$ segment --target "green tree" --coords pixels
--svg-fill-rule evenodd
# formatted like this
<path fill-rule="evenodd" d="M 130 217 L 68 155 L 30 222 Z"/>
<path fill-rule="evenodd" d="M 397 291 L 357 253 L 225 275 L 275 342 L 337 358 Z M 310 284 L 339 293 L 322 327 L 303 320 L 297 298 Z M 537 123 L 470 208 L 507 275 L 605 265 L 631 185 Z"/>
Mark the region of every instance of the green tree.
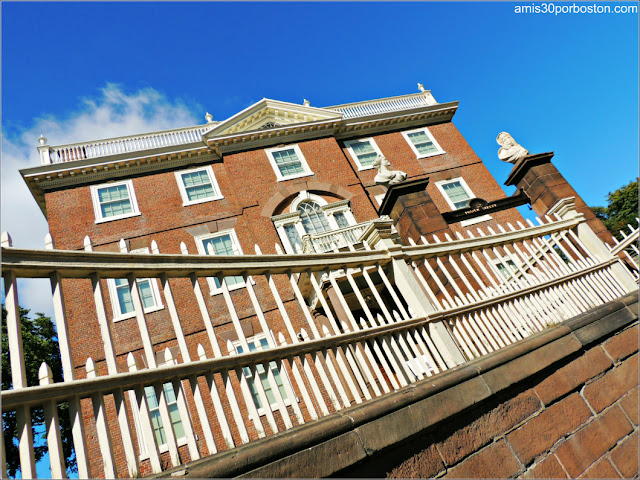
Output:
<path fill-rule="evenodd" d="M 621 187 L 607 196 L 608 205 L 605 207 L 599 206 L 591 208 L 597 217 L 601 219 L 607 228 L 618 240 L 622 239 L 619 231 L 625 229 L 627 224 L 636 225 L 635 219 L 638 217 L 638 179 L 627 184 Z"/>
<path fill-rule="evenodd" d="M 55 327 L 50 318 L 45 316 L 41 313 L 36 313 L 36 318 L 31 320 L 28 316 L 29 310 L 20 307 L 20 317 L 27 385 L 32 386 L 39 385 L 38 371 L 42 362 L 46 362 L 52 370 L 53 382 L 62 382 L 62 367 Z M 20 469 L 17 436 L 16 412 L 5 412 L 3 416 L 3 429 L 8 475 L 14 477 Z M 68 471 L 77 471 L 75 456 L 73 449 L 69 414 L 67 404 L 61 404 L 58 408 L 63 449 L 66 460 Z M 11 388 L 11 371 L 8 347 L 7 327 L 6 323 L 7 311 L 2 304 L 2 328 L 1 332 L 3 345 L 1 362 L 2 384 L 2 391 Z M 42 408 L 32 409 L 32 421 L 34 425 L 44 424 L 44 416 Z M 37 442 L 34 448 L 36 462 L 40 460 L 47 451 L 47 447 L 41 442 Z"/>

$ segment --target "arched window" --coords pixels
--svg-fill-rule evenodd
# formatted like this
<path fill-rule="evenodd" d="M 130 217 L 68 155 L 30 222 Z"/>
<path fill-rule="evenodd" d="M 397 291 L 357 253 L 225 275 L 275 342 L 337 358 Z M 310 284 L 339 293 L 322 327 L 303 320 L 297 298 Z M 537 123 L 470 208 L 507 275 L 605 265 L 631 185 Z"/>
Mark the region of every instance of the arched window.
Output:
<path fill-rule="evenodd" d="M 323 233 L 331 230 L 326 217 L 319 204 L 313 201 L 306 201 L 299 204 L 297 210 L 299 214 L 302 225 L 306 233 L 312 234 Z"/>

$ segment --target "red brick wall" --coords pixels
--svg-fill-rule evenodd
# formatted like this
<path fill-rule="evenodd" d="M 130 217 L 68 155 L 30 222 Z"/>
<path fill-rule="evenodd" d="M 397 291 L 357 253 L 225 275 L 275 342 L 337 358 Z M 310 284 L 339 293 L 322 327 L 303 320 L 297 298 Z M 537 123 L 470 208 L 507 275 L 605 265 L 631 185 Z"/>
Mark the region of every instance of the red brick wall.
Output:
<path fill-rule="evenodd" d="M 155 240 L 161 253 L 180 253 L 180 243 L 185 242 L 191 254 L 197 252 L 193 229 L 210 232 L 234 228 L 244 254 L 254 254 L 254 245 L 259 245 L 263 253 L 275 253 L 274 245 L 280 241 L 272 222 L 262 211 L 273 197 L 284 192 L 305 189 L 316 192 L 331 201 L 339 200 L 338 190 L 350 199 L 352 211 L 358 223 L 377 218 L 377 203 L 372 196 L 382 188 L 374 184 L 375 170 L 357 171 L 343 144 L 331 137 L 297 143 L 314 175 L 278 182 L 265 151 L 260 149 L 226 155 L 222 162 L 211 164 L 224 199 L 184 207 L 173 170 L 132 178 L 134 190 L 141 215 L 111 222 L 95 223 L 90 187 L 86 185 L 45 194 L 50 230 L 57 249 L 82 249 L 85 235 L 90 237 L 96 250 L 118 251 L 117 242 L 124 237 L 130 250 L 147 247 Z M 437 206 L 445 211 L 450 209 L 435 186 L 435 181 L 462 176 L 476 195 L 488 199 L 504 198 L 504 193 L 452 123 L 429 127 L 446 154 L 418 160 L 400 132 L 378 135 L 374 138 L 395 169 L 403 170 L 412 178 L 428 175 L 433 180 L 427 189 Z M 86 377 L 84 366 L 88 357 L 94 358 L 99 376 L 107 373 L 90 280 L 64 280 L 63 284 L 73 359 L 78 379 Z M 197 359 L 197 346 L 202 343 L 210 359 L 213 354 L 189 279 L 171 279 L 171 288 L 191 358 Z M 142 342 L 135 318 L 114 322 L 106 280 L 101 280 L 102 291 L 119 369 L 126 372 L 126 355 L 131 351 L 139 359 L 143 357 Z M 154 350 L 159 351 L 177 346 L 165 298 L 160 288 L 164 309 L 145 315 Z M 223 353 L 227 351 L 225 335 L 234 329 L 222 295 L 210 295 L 207 281 L 201 278 L 200 285 Z M 272 330 L 286 332 L 268 286 L 263 277 L 256 277 L 255 291 Z M 247 292 L 243 289 L 230 293 L 241 322 L 250 324 L 255 332 L 261 331 Z M 275 280 L 297 331 L 306 326 L 287 282 L 282 279 Z M 492 214 L 492 223 L 519 220 L 520 216 L 516 209 Z M 91 439 L 96 436 L 90 406 L 84 401 L 85 423 Z M 124 469 L 121 440 L 115 437 L 116 455 L 122 473 Z M 100 458 L 97 442 L 89 441 L 90 459 Z M 291 193 L 273 212 L 284 212 L 295 194 Z M 194 413 L 194 429 L 203 442 L 202 429 Z M 92 476 L 101 476 L 101 466 L 92 466 Z M 115 423 L 112 403 L 110 420 Z M 189 405 L 191 412 L 195 413 L 194 405 Z"/>
<path fill-rule="evenodd" d="M 519 393 L 508 395 L 501 402 L 454 429 L 423 445 L 419 452 L 401 463 L 388 473 L 388 477 L 401 478 L 422 478 L 438 476 L 454 478 L 629 478 L 638 476 L 638 324 L 594 346 Z"/>

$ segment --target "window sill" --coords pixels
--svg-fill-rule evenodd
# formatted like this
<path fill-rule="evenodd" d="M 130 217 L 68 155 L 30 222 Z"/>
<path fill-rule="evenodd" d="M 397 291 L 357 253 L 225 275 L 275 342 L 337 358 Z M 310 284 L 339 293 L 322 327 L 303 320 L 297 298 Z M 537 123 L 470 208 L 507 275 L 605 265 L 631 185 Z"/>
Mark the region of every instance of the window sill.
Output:
<path fill-rule="evenodd" d="M 137 317 L 135 312 L 131 312 L 122 316 L 114 316 L 113 321 L 113 322 L 117 322 Z M 144 310 L 144 314 L 148 314 L 165 309 L 164 308 L 163 304 L 162 306 L 158 306 L 150 308 L 146 310 Z"/>
<path fill-rule="evenodd" d="M 446 153 L 445 151 L 440 151 L 436 152 L 424 155 L 417 155 L 417 159 L 427 158 L 435 156 L 442 155 Z"/>
<path fill-rule="evenodd" d="M 223 292 L 222 288 L 217 288 L 212 280 L 208 278 L 210 290 L 210 295 L 212 296 L 221 295 Z M 230 292 L 244 288 L 246 288 L 246 283 L 245 282 L 227 287 Z M 249 276 L 249 280 L 253 286 L 257 283 Z"/>
<path fill-rule="evenodd" d="M 187 445 L 187 441 L 186 437 L 182 437 L 178 439 L 177 440 L 177 446 L 180 447 Z M 158 449 L 160 454 L 168 452 L 168 446 L 165 442 L 165 444 L 159 446 Z M 147 452 L 146 454 L 138 456 L 140 461 L 146 460 L 150 458 L 150 456 Z"/>
<path fill-rule="evenodd" d="M 361 171 L 370 170 L 376 168 L 372 165 L 364 166 L 361 166 L 359 163 L 358 166 L 358 170 Z"/>
<path fill-rule="evenodd" d="M 103 223 L 113 221 L 119 220 L 132 217 L 139 216 L 142 214 L 139 212 L 129 214 L 110 217 L 97 219 L 95 220 L 95 224 Z"/>
<path fill-rule="evenodd" d="M 478 217 L 467 220 L 465 220 L 461 222 L 461 226 L 464 227 L 491 220 L 493 218 L 489 215 L 485 215 Z"/>
<path fill-rule="evenodd" d="M 314 175 L 314 173 L 312 172 L 306 172 L 296 175 L 295 175 L 284 177 L 278 176 L 277 180 L 278 182 L 290 180 L 305 177 Z"/>
<path fill-rule="evenodd" d="M 205 203 L 213 201 L 220 200 L 226 198 L 223 196 L 215 196 L 217 197 L 213 197 L 191 201 L 183 201 L 183 207 L 199 204 Z"/>

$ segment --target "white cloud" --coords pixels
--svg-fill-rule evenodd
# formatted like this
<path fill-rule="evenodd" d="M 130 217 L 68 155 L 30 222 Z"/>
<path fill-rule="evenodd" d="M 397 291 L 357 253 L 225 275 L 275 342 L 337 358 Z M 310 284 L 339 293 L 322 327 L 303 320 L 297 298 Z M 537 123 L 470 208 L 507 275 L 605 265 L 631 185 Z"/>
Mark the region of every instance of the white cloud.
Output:
<path fill-rule="evenodd" d="M 52 115 L 34 119 L 29 126 L 14 135 L 5 133 L 12 130 L 10 120 L 5 118 L 3 123 L 1 185 L 1 229 L 10 233 L 15 247 L 28 248 L 44 248 L 44 239 L 48 231 L 47 222 L 21 177 L 18 170 L 41 165 L 37 149 L 37 139 L 41 133 L 48 138 L 49 145 L 58 145 L 194 125 L 204 122 L 202 116 L 195 117 L 193 110 L 202 110 L 199 105 L 188 106 L 181 100 L 171 100 L 151 87 L 127 94 L 119 85 L 107 84 L 96 98 L 80 99 L 77 109 L 63 118 Z M 42 282 L 25 281 L 19 283 L 26 287 L 19 289 L 20 303 L 33 311 L 51 312 L 50 295 L 41 295 L 50 288 Z"/>

